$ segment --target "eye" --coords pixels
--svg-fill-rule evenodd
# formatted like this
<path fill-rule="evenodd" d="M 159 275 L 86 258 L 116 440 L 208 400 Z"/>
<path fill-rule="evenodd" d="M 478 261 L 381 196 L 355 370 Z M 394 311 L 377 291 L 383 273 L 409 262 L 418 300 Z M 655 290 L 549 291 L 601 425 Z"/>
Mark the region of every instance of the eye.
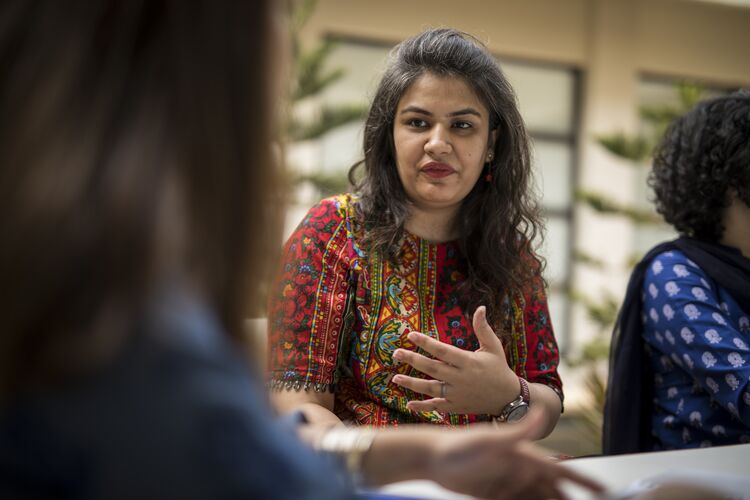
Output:
<path fill-rule="evenodd" d="M 412 118 L 414 119 L 409 119 L 406 123 L 408 126 L 416 128 L 424 128 L 428 126 L 427 122 L 424 120 L 416 118 Z"/>
<path fill-rule="evenodd" d="M 465 121 L 457 121 L 452 124 L 453 129 L 454 128 L 463 129 L 469 129 L 473 128 L 473 124 L 469 122 Z"/>

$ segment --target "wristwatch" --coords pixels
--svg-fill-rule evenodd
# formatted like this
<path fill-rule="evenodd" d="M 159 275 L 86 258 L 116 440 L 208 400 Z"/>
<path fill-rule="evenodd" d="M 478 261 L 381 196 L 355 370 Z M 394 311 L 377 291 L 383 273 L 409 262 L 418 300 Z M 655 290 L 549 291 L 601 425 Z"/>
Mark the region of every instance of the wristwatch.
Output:
<path fill-rule="evenodd" d="M 518 378 L 521 390 L 519 396 L 505 406 L 499 415 L 494 417 L 495 422 L 508 423 L 516 422 L 524 418 L 529 409 L 530 399 L 530 394 L 527 382 L 523 378 L 519 377 Z"/>

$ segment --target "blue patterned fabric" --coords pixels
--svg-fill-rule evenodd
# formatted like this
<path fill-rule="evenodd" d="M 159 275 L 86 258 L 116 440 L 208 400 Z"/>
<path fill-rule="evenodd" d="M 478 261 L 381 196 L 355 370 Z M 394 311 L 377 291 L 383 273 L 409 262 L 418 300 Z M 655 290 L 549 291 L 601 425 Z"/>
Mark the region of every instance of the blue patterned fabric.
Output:
<path fill-rule="evenodd" d="M 643 308 L 644 336 L 654 376 L 654 408 L 652 426 L 656 449 L 690 448 L 750 442 L 750 317 L 725 290 L 721 288 L 699 267 L 678 250 L 660 253 L 649 264 L 643 285 Z"/>

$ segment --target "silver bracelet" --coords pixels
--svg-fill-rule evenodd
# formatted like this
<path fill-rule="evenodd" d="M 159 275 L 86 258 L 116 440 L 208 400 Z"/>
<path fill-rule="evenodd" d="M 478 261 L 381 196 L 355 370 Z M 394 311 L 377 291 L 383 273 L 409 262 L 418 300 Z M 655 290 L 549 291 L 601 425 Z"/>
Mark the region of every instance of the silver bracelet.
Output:
<path fill-rule="evenodd" d="M 324 433 L 315 445 L 315 449 L 342 457 L 345 461 L 347 469 L 350 474 L 356 483 L 360 484 L 364 484 L 363 468 L 364 457 L 370 449 L 377 434 L 377 430 L 370 428 L 358 428 L 348 427 L 341 425 L 332 428 Z"/>

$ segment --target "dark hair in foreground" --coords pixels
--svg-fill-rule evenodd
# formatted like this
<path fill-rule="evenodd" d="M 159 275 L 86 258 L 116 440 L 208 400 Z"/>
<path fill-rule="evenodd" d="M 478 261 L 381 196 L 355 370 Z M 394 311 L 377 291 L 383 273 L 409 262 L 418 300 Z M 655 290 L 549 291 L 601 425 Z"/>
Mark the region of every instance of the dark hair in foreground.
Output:
<path fill-rule="evenodd" d="M 0 8 L 0 201 L 0 303 L 3 325 L 0 340 L 0 400 L 31 387 L 44 386 L 93 367 L 113 354 L 154 289 L 168 281 L 186 282 L 204 295 L 228 331 L 237 333 L 249 298 L 245 286 L 252 262 L 256 271 L 263 252 L 249 241 L 263 242 L 267 214 L 261 214 L 268 190 L 268 92 L 263 75 L 267 68 L 269 1 L 232 2 L 161 0 L 74 2 L 20 0 L 4 2 Z"/>
<path fill-rule="evenodd" d="M 656 151 L 648 184 L 654 189 L 656 209 L 680 234 L 702 240 L 713 242 L 721 238 L 724 231 L 721 222 L 723 210 L 729 204 L 728 190 L 735 190 L 740 200 L 750 207 L 750 92 L 745 90 L 702 102 L 671 124 Z"/>
<path fill-rule="evenodd" d="M 490 323 L 497 327 L 504 320 L 500 306 L 513 290 L 519 290 L 536 274 L 541 272 L 543 264 L 531 247 L 541 235 L 542 225 L 532 190 L 529 141 L 516 101 L 515 93 L 493 57 L 480 42 L 469 35 L 452 29 L 435 29 L 426 31 L 401 43 L 393 50 L 389 64 L 376 92 L 365 124 L 364 141 L 365 160 L 351 168 L 350 179 L 361 198 L 361 207 L 367 229 L 365 246 L 395 260 L 408 212 L 408 199 L 398 176 L 393 131 L 395 116 L 399 101 L 411 84 L 426 73 L 463 79 L 474 91 L 490 112 L 490 130 L 498 130 L 493 161 L 484 168 L 493 176 L 488 183 L 483 175 L 463 202 L 457 221 L 461 247 L 468 264 L 467 277 L 462 290 L 464 312 L 469 316 L 478 305 L 487 305 Z M 364 165 L 363 176 L 357 180 L 359 166 Z"/>

